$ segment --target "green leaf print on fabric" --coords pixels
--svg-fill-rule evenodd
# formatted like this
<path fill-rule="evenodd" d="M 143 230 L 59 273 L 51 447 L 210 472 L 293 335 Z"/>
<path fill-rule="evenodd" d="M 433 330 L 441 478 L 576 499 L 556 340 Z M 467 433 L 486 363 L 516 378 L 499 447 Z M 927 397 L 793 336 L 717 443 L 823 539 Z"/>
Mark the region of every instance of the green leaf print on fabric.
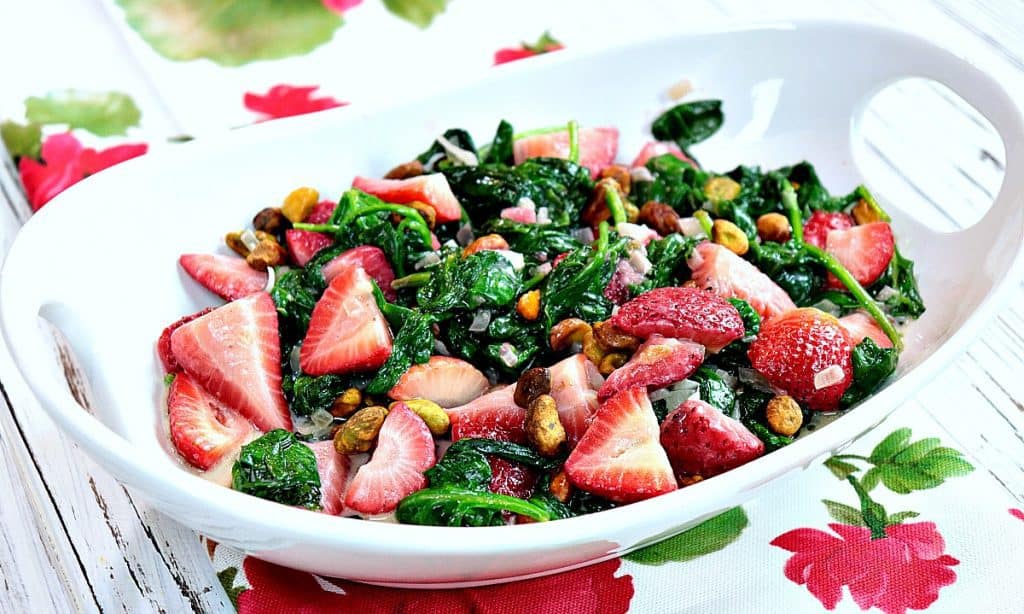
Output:
<path fill-rule="evenodd" d="M 428 27 L 436 16 L 446 9 L 447 0 L 383 0 L 386 8 L 392 13 L 422 28 Z"/>
<path fill-rule="evenodd" d="M 44 97 L 30 97 L 25 101 L 26 117 L 30 122 L 41 125 L 64 124 L 70 129 L 84 129 L 98 136 L 125 135 L 128 128 L 138 126 L 142 113 L 129 95 L 119 92 L 98 92 L 69 89 L 49 93 Z"/>
<path fill-rule="evenodd" d="M 243 585 L 235 586 L 235 580 L 238 574 L 238 567 L 228 567 L 216 573 L 220 582 L 236 611 L 238 610 L 238 598 L 241 593 L 248 589 Z"/>
<path fill-rule="evenodd" d="M 749 523 L 746 515 L 741 507 L 735 507 L 684 532 L 658 543 L 636 551 L 623 557 L 627 560 L 644 565 L 660 565 L 670 562 L 685 562 L 713 552 L 721 550 L 736 540 Z"/>
<path fill-rule="evenodd" d="M 260 60 L 270 60 L 305 54 L 330 40 L 343 21 L 340 15 L 327 9 L 321 0 L 163 0 L 159 2 L 148 0 L 117 0 L 118 5 L 124 10 L 126 21 L 155 51 L 170 60 L 184 61 L 205 58 L 226 66 L 237 66 Z"/>

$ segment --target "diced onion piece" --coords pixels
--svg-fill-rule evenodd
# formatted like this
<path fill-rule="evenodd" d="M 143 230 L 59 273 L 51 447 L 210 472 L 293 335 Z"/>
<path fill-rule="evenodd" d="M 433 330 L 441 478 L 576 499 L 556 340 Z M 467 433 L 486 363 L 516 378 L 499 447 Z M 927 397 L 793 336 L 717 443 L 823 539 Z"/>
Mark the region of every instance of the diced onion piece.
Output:
<path fill-rule="evenodd" d="M 259 240 L 251 229 L 246 229 L 240 234 L 240 239 L 247 249 L 251 251 L 255 250 L 258 246 L 260 241 Z"/>
<path fill-rule="evenodd" d="M 819 390 L 828 387 L 840 382 L 845 378 L 845 374 L 842 368 L 838 365 L 833 365 L 815 374 L 814 379 L 815 390 Z"/>
<path fill-rule="evenodd" d="M 481 332 L 486 330 L 489 325 L 491 318 L 491 312 L 485 309 L 477 311 L 471 323 L 468 328 L 469 331 L 476 332 Z"/>
<path fill-rule="evenodd" d="M 630 173 L 632 182 L 650 182 L 654 180 L 654 177 L 650 171 L 644 165 L 631 168 Z"/>
<path fill-rule="evenodd" d="M 519 360 L 517 352 L 514 346 L 510 343 L 504 341 L 499 348 L 499 358 L 507 367 L 512 368 L 518 364 Z"/>
<path fill-rule="evenodd" d="M 524 257 L 521 253 L 510 250 L 493 250 L 510 262 L 516 271 L 522 270 L 525 265 L 525 261 Z"/>
<path fill-rule="evenodd" d="M 461 226 L 456 233 L 455 238 L 459 245 L 464 247 L 469 245 L 475 238 L 471 225 L 467 223 Z"/>
<path fill-rule="evenodd" d="M 691 237 L 695 236 L 699 234 L 703 234 L 703 228 L 699 221 L 694 217 L 683 217 L 679 219 L 678 224 L 679 231 L 686 236 Z"/>
<path fill-rule="evenodd" d="M 272 266 L 268 266 L 267 269 L 268 278 L 264 290 L 269 293 L 273 288 L 276 282 L 276 269 Z"/>
<path fill-rule="evenodd" d="M 294 373 L 301 373 L 300 360 L 301 343 L 297 343 L 292 349 L 289 355 L 289 365 L 291 369 Z"/>
<path fill-rule="evenodd" d="M 434 346 L 436 354 L 444 356 L 450 356 L 451 354 L 444 342 L 439 339 L 435 339 L 435 342 Z"/>
<path fill-rule="evenodd" d="M 537 210 L 536 221 L 537 224 L 549 224 L 551 221 L 548 208 L 546 207 L 542 207 Z"/>
<path fill-rule="evenodd" d="M 477 166 L 479 162 L 477 157 L 474 153 L 459 147 L 450 141 L 442 135 L 437 136 L 437 142 L 441 144 L 448 156 L 451 160 L 463 166 Z"/>
<path fill-rule="evenodd" d="M 666 94 L 669 99 L 673 101 L 677 101 L 683 98 L 693 90 L 693 85 L 690 80 L 684 78 L 674 84 L 667 89 Z"/>
<path fill-rule="evenodd" d="M 626 222 L 620 222 L 615 228 L 619 235 L 623 236 L 635 241 L 645 244 L 653 238 L 658 236 L 652 229 L 645 225 Z"/>
<path fill-rule="evenodd" d="M 880 289 L 876 297 L 877 301 L 884 302 L 889 299 L 899 295 L 899 292 L 890 286 L 887 285 Z"/>
<path fill-rule="evenodd" d="M 572 230 L 572 236 L 582 243 L 587 244 L 593 243 L 595 237 L 592 229 L 588 227 L 580 228 Z"/>
<path fill-rule="evenodd" d="M 551 271 L 553 267 L 551 262 L 544 262 L 544 263 L 535 267 L 534 271 L 534 275 L 540 275 L 544 276 L 548 275 Z"/>
<path fill-rule="evenodd" d="M 633 249 L 629 251 L 629 263 L 635 271 L 645 276 L 653 267 L 653 265 L 647 257 L 645 249 L 641 248 L 637 249 Z"/>
<path fill-rule="evenodd" d="M 437 252 L 428 252 L 414 264 L 414 269 L 417 270 L 436 264 L 440 261 L 440 257 Z"/>
<path fill-rule="evenodd" d="M 535 203 L 531 198 L 527 197 L 522 197 L 516 202 L 516 207 L 524 208 L 536 211 L 537 207 Z"/>

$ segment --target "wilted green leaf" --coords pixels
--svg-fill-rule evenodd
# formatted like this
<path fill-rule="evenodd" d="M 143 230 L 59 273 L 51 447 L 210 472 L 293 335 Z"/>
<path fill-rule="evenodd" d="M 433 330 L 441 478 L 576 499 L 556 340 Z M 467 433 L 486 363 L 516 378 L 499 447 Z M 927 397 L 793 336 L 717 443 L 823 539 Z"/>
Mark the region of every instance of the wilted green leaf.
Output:
<path fill-rule="evenodd" d="M 25 101 L 26 117 L 31 121 L 40 125 L 57 124 L 65 124 L 71 129 L 79 128 L 87 130 L 98 136 L 122 135 L 126 133 L 127 129 L 138 125 L 141 115 L 140 111 L 132 99 L 126 94 L 119 92 L 97 92 L 74 90 L 64 90 L 49 93 L 44 97 L 30 97 Z"/>
<path fill-rule="evenodd" d="M 748 518 L 741 507 L 735 507 L 680 534 L 658 543 L 636 551 L 622 557 L 633 562 L 648 565 L 659 565 L 669 562 L 684 562 L 723 549 L 738 538 L 748 524 Z"/>
<path fill-rule="evenodd" d="M 826 499 L 822 501 L 825 505 L 831 517 L 839 523 L 855 526 L 865 527 L 867 526 L 861 514 L 861 510 L 855 507 L 834 501 Z"/>
<path fill-rule="evenodd" d="M 434 18 L 446 9 L 447 0 L 384 0 L 385 7 L 392 13 L 422 28 L 429 26 Z"/>
<path fill-rule="evenodd" d="M 156 2 L 149 0 L 117 0 L 129 25 L 156 51 L 168 59 L 181 61 L 205 58 L 225 66 L 237 66 L 259 60 L 269 60 L 305 54 L 331 39 L 343 22 L 341 16 L 327 9 L 320 0 L 163 0 Z"/>
<path fill-rule="evenodd" d="M 24 157 L 39 158 L 41 145 L 41 128 L 38 124 L 32 123 L 22 125 L 12 121 L 5 121 L 0 124 L 0 138 L 12 158 Z"/>

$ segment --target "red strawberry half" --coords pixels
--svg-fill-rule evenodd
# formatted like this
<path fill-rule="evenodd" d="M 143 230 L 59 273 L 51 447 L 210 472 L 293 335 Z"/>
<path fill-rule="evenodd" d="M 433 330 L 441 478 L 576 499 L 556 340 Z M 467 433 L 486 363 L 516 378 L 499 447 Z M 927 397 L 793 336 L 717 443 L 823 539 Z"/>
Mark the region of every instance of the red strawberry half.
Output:
<path fill-rule="evenodd" d="M 827 235 L 826 251 L 836 257 L 862 286 L 868 286 L 875 282 L 886 270 L 894 254 L 895 248 L 894 237 L 889 224 L 885 222 L 876 222 L 857 226 L 847 230 L 834 230 Z M 846 287 L 836 278 L 829 273 L 828 284 L 831 288 L 841 289 Z"/>
<path fill-rule="evenodd" d="M 664 387 L 687 378 L 697 370 L 703 362 L 705 354 L 705 347 L 692 341 L 667 338 L 654 334 L 639 349 L 625 365 L 611 373 L 598 392 L 599 398 L 603 400 L 621 391 L 641 385 L 649 391 Z"/>
<path fill-rule="evenodd" d="M 264 271 L 258 271 L 250 267 L 243 258 L 211 254 L 184 254 L 179 259 L 180 265 L 190 276 L 210 291 L 227 300 L 235 300 L 262 291 L 267 286 L 268 274 Z"/>
<path fill-rule="evenodd" d="M 157 342 L 157 349 L 158 355 L 164 368 L 166 373 L 173 373 L 179 371 L 181 368 L 175 360 L 171 348 L 170 339 L 173 332 L 180 326 L 206 314 L 214 310 L 212 308 L 207 308 L 196 313 L 184 317 L 171 324 L 163 330 Z"/>
<path fill-rule="evenodd" d="M 331 515 L 338 515 L 343 511 L 345 494 L 348 484 L 350 475 L 350 461 L 347 455 L 340 454 L 336 451 L 332 440 L 328 440 L 305 444 L 314 452 L 321 484 L 321 508 L 324 513 Z"/>
<path fill-rule="evenodd" d="M 650 159 L 656 157 L 666 154 L 670 154 L 679 159 L 689 163 L 695 167 L 698 167 L 697 163 L 685 155 L 681 149 L 674 143 L 665 142 L 651 141 L 644 145 L 644 146 L 632 163 L 631 167 L 638 167 L 645 166 Z"/>
<path fill-rule="evenodd" d="M 225 406 L 204 390 L 186 373 L 178 373 L 171 385 L 168 396 L 168 410 L 171 441 L 184 459 L 197 468 L 208 470 L 227 456 L 234 453 L 255 433 L 255 429 L 246 418 L 236 411 Z"/>
<path fill-rule="evenodd" d="M 365 515 L 381 514 L 393 511 L 404 497 L 425 487 L 429 483 L 423 472 L 435 465 L 435 447 L 433 438 L 425 423 L 403 403 L 398 403 L 390 410 L 379 432 L 376 448 L 369 462 L 358 469 L 345 495 L 345 505 Z"/>
<path fill-rule="evenodd" d="M 380 368 L 390 355 L 392 348 L 392 338 L 390 330 L 375 301 L 372 282 L 362 268 L 355 267 L 346 270 L 332 280 L 312 311 L 310 323 L 300 351 L 300 364 L 303 372 L 312 375 L 370 370 Z"/>
<path fill-rule="evenodd" d="M 290 255 L 294 263 L 298 266 L 303 267 L 321 250 L 333 244 L 333 240 L 328 236 L 322 233 L 295 229 L 288 229 L 285 233 L 285 240 Z"/>
<path fill-rule="evenodd" d="M 375 179 L 357 176 L 353 182 L 353 187 L 375 196 L 388 203 L 405 204 L 417 201 L 431 206 L 435 211 L 437 223 L 444 223 L 461 219 L 462 208 L 451 189 L 445 176 L 441 172 L 404 179 Z"/>
<path fill-rule="evenodd" d="M 532 495 L 537 479 L 537 474 L 529 467 L 521 463 L 509 461 L 498 457 L 488 455 L 488 459 L 492 472 L 492 477 L 488 487 L 491 492 L 526 499 Z"/>
<path fill-rule="evenodd" d="M 739 298 L 748 302 L 764 320 L 768 320 L 797 307 L 787 293 L 766 275 L 749 262 L 720 245 L 709 242 L 704 242 L 697 246 L 688 264 L 691 269 L 691 280 L 696 283 L 699 289 L 711 291 L 724 299 Z"/>
<path fill-rule="evenodd" d="M 590 171 L 592 178 L 596 178 L 603 169 L 613 164 L 617 153 L 619 132 L 615 127 L 595 127 L 580 129 L 578 135 L 579 164 Z M 569 139 L 567 130 L 524 137 L 514 141 L 514 163 L 519 164 L 530 158 L 543 157 L 568 158 L 569 150 Z"/>
<path fill-rule="evenodd" d="M 725 299 L 713 293 L 691 287 L 667 287 L 654 289 L 639 296 L 623 305 L 611 319 L 612 325 L 627 333 L 644 339 L 656 334 L 667 337 L 689 339 L 707 347 L 709 351 L 716 352 L 731 342 L 743 337 L 745 333 L 743 321 L 736 308 Z"/>
<path fill-rule="evenodd" d="M 508 385 L 481 396 L 464 405 L 446 409 L 451 423 L 451 437 L 453 442 L 466 437 L 488 438 L 519 443 L 526 443 L 525 426 L 525 409 L 515 404 L 514 397 L 515 385 Z"/>
<path fill-rule="evenodd" d="M 328 222 L 337 206 L 336 202 L 326 200 L 318 202 L 304 221 L 311 224 L 322 224 Z"/>
<path fill-rule="evenodd" d="M 597 391 L 605 380 L 595 365 L 582 354 L 576 354 L 549 367 L 551 386 L 550 394 L 555 401 L 561 423 L 565 429 L 569 448 L 574 447 L 583 436 L 589 426 L 592 417 L 599 407 Z"/>
<path fill-rule="evenodd" d="M 832 230 L 846 230 L 852 228 L 854 224 L 853 219 L 847 214 L 840 212 L 815 211 L 804 224 L 803 235 L 806 243 L 825 249 L 827 237 Z"/>
<path fill-rule="evenodd" d="M 564 469 L 571 482 L 581 489 L 620 503 L 627 503 L 644 499 L 675 490 L 677 486 L 669 460 L 659 442 L 658 422 L 646 392 L 641 386 L 617 393 L 600 407 L 590 427 L 565 462 Z"/>
<path fill-rule="evenodd" d="M 752 366 L 774 386 L 783 389 L 808 409 L 830 411 L 838 408 L 840 399 L 852 381 L 852 344 L 849 334 L 836 318 L 813 308 L 800 308 L 779 317 L 763 326 L 758 336 L 751 344 L 748 353 Z"/>
<path fill-rule="evenodd" d="M 269 294 L 262 292 L 229 303 L 177 328 L 171 335 L 171 351 L 176 362 L 204 388 L 225 405 L 236 410 L 264 431 L 280 428 L 291 430 L 292 424 L 289 410 L 281 388 L 280 342 L 276 307 Z"/>
<path fill-rule="evenodd" d="M 389 397 L 395 400 L 428 399 L 443 407 L 453 407 L 463 405 L 484 394 L 490 386 L 489 381 L 480 371 L 465 361 L 455 358 L 443 356 L 431 356 L 427 363 L 413 365 L 388 393 Z"/>
<path fill-rule="evenodd" d="M 856 311 L 845 316 L 839 319 L 840 324 L 846 329 L 850 336 L 853 346 L 857 346 L 866 338 L 870 338 L 881 348 L 890 348 L 894 346 L 891 341 L 874 319 L 870 315 L 863 311 Z"/>
<path fill-rule="evenodd" d="M 395 276 L 393 269 L 384 252 L 377 246 L 363 245 L 345 251 L 332 259 L 322 266 L 321 271 L 325 279 L 329 283 L 336 277 L 346 270 L 360 266 L 377 284 L 386 298 L 390 301 L 394 301 L 397 295 L 392 286 Z"/>
<path fill-rule="evenodd" d="M 724 414 L 716 408 L 700 400 L 688 400 L 668 415 L 661 426 L 660 441 L 667 454 L 677 477 L 681 480 L 688 477 L 698 476 L 708 478 L 744 464 L 764 454 L 764 443 L 740 422 Z"/>

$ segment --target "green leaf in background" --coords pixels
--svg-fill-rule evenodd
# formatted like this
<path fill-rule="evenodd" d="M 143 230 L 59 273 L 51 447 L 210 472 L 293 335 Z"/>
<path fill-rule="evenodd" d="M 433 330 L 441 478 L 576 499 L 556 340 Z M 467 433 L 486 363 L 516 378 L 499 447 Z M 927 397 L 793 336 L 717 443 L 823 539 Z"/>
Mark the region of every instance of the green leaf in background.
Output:
<path fill-rule="evenodd" d="M 880 483 L 893 492 L 903 494 L 933 488 L 942 484 L 948 478 L 966 475 L 975 469 L 958 450 L 941 446 L 941 440 L 933 437 L 911 442 L 911 429 L 902 428 L 893 432 L 877 445 L 868 458 L 846 455 L 841 458 L 858 458 L 874 465 L 862 476 L 861 483 L 865 491 L 870 491 Z M 842 478 L 841 472 L 848 470 L 849 475 L 857 470 L 855 466 L 833 457 L 825 463 L 833 473 Z"/>
<path fill-rule="evenodd" d="M 383 0 L 386 8 L 392 13 L 422 28 L 429 26 L 434 18 L 446 9 L 447 0 Z"/>
<path fill-rule="evenodd" d="M 636 551 L 623 557 L 624 559 L 641 564 L 650 565 L 661 565 L 668 562 L 685 562 L 713 552 L 721 550 L 736 540 L 748 525 L 748 518 L 741 507 L 735 507 L 680 534 L 658 543 Z"/>
<path fill-rule="evenodd" d="M 120 92 L 95 92 L 69 89 L 49 93 L 44 97 L 30 97 L 25 102 L 27 120 L 41 125 L 65 124 L 71 129 L 82 128 L 98 136 L 124 135 L 129 127 L 137 126 L 141 116 L 140 110 L 128 95 Z"/>
<path fill-rule="evenodd" d="M 162 0 L 116 0 L 124 11 L 126 21 L 155 51 L 170 60 L 184 61 L 205 58 L 226 66 L 237 66 L 260 60 L 270 60 L 305 54 L 330 40 L 343 21 L 340 15 L 327 9 L 320 0 Z"/>
<path fill-rule="evenodd" d="M 863 527 L 867 526 L 862 516 L 861 509 L 831 500 L 823 499 L 822 501 L 825 505 L 831 517 L 839 523 L 855 526 Z"/>
<path fill-rule="evenodd" d="M 0 122 L 0 138 L 12 158 L 24 157 L 39 158 L 41 146 L 41 128 L 38 124 L 32 123 L 24 125 L 11 121 Z"/>

